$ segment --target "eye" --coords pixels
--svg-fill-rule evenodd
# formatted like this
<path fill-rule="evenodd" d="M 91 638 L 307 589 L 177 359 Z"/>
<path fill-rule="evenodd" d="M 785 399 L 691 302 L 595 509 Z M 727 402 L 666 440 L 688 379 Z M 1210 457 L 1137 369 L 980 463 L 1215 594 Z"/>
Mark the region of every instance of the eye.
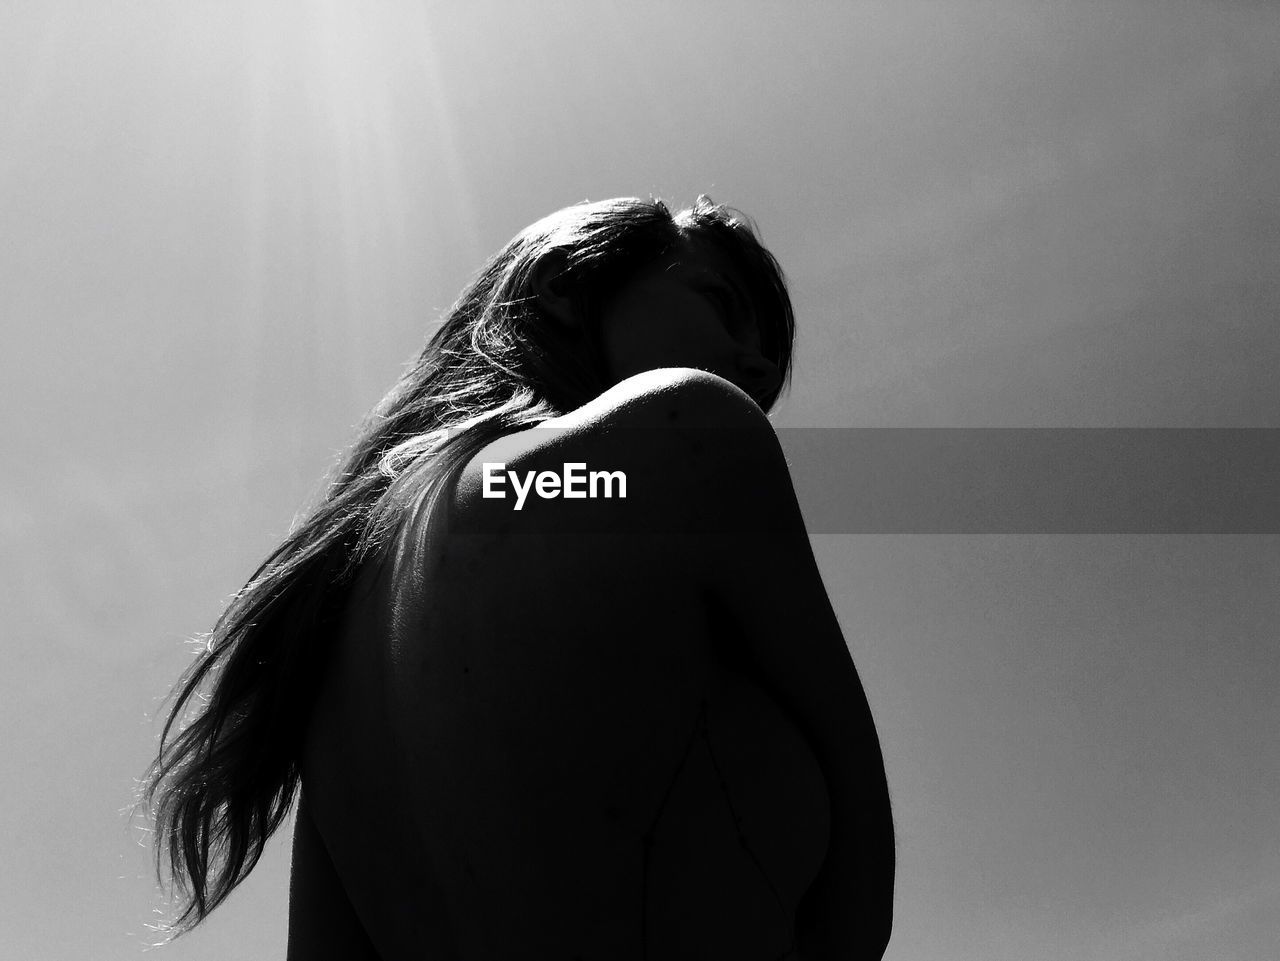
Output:
<path fill-rule="evenodd" d="M 733 331 L 740 330 L 743 322 L 736 308 L 736 304 L 729 292 L 719 287 L 706 287 L 702 292 L 712 301 L 726 326 Z"/>

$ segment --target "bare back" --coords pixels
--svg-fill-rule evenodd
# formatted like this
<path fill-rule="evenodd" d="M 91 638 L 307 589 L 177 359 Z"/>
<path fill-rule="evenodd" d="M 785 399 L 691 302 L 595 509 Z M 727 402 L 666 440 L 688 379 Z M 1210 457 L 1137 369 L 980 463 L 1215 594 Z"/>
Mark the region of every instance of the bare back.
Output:
<path fill-rule="evenodd" d="M 305 746 L 304 789 L 312 819 L 353 912 L 382 961 L 410 958 L 780 958 L 791 955 L 795 910 L 826 855 L 830 812 L 824 773 L 798 726 L 740 659 L 730 624 L 684 572 L 688 544 L 675 535 L 559 535 L 534 511 L 492 523 L 511 503 L 479 500 L 478 473 L 485 458 L 518 464 L 592 457 L 591 449 L 557 449 L 556 432 L 534 429 L 504 439 L 473 460 L 453 494 L 441 498 L 432 517 L 417 517 L 406 551 L 379 581 L 365 576 L 354 590 Z M 581 500 L 558 508 L 608 512 L 617 505 Z M 334 922 L 330 911 L 302 924 Z"/>

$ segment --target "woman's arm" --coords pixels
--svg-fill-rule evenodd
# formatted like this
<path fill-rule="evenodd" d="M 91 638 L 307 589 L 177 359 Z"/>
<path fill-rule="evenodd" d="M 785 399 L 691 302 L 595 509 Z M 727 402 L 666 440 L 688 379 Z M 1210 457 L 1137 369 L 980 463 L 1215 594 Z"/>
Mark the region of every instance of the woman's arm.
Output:
<path fill-rule="evenodd" d="M 880 958 L 888 942 L 892 920 L 894 869 L 894 836 L 884 766 L 871 712 L 813 555 L 782 450 L 767 418 L 750 397 L 726 380 L 698 371 L 668 372 L 680 382 L 651 413 L 660 422 L 687 425 L 695 430 L 674 432 L 673 441 L 683 447 L 673 461 L 687 464 L 688 476 L 674 485 L 677 497 L 683 492 L 690 525 L 707 532 L 690 557 L 690 576 L 702 582 L 711 599 L 735 621 L 748 660 L 758 680 L 796 720 L 810 742 L 826 776 L 832 807 L 831 833 L 826 861 L 798 908 L 797 933 L 800 956 L 806 960 Z"/>

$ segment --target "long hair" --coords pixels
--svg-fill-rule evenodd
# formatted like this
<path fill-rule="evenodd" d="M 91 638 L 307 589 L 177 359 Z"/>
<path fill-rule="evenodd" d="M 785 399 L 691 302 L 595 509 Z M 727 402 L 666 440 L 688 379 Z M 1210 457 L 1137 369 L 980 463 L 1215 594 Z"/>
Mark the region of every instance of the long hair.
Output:
<path fill-rule="evenodd" d="M 335 624 L 355 576 L 365 563 L 381 563 L 411 514 L 432 502 L 478 451 L 498 437 L 581 406 L 608 388 L 593 317 L 630 276 L 689 237 L 711 242 L 728 255 L 750 286 L 760 323 L 763 351 L 783 373 L 782 383 L 763 405 L 769 409 L 789 382 L 795 323 L 782 272 L 745 216 L 702 195 L 693 207 L 673 215 L 661 200 L 626 198 L 571 205 L 536 222 L 519 233 L 478 272 L 416 359 L 363 422 L 319 500 L 231 600 L 171 693 L 177 695 L 161 734 L 158 754 L 141 780 L 134 810 L 145 804 L 155 819 L 154 850 L 158 881 L 165 859 L 186 900 L 177 920 L 157 927 L 175 939 L 203 921 L 255 867 L 267 841 L 287 816 L 300 781 L 303 740 Z M 582 349 L 570 350 L 534 295 L 533 268 L 551 254 L 563 264 L 556 282 L 571 293 L 585 318 Z M 194 720 L 183 721 L 197 700 L 202 706 Z"/>

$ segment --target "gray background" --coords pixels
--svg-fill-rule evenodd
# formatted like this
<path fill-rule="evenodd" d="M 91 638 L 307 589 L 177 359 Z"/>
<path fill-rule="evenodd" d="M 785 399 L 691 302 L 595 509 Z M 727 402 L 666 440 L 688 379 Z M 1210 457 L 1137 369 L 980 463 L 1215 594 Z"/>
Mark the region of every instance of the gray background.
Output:
<path fill-rule="evenodd" d="M 157 902 L 142 833 L 121 814 L 154 747 L 157 702 L 190 659 L 184 639 L 205 629 L 314 492 L 324 471 L 483 259 L 531 220 L 573 201 L 652 192 L 685 206 L 702 190 L 753 215 L 791 279 L 800 330 L 795 388 L 773 418 L 786 427 L 1279 427 L 1280 8 L 1267 3 L 1022 2 L 471 4 L 9 0 L 0 16 L 0 261 L 3 580 L 0 762 L 4 771 L 0 938 L 5 957 L 122 959 L 140 955 Z M 1264 959 L 1280 940 L 1280 696 L 1275 644 L 1280 537 L 1205 535 L 814 535 L 814 547 L 880 725 L 899 832 L 898 910 L 889 959 Z M 195 934 L 154 956 L 197 959 L 284 957 L 289 829 L 281 831 L 251 878 Z"/>

